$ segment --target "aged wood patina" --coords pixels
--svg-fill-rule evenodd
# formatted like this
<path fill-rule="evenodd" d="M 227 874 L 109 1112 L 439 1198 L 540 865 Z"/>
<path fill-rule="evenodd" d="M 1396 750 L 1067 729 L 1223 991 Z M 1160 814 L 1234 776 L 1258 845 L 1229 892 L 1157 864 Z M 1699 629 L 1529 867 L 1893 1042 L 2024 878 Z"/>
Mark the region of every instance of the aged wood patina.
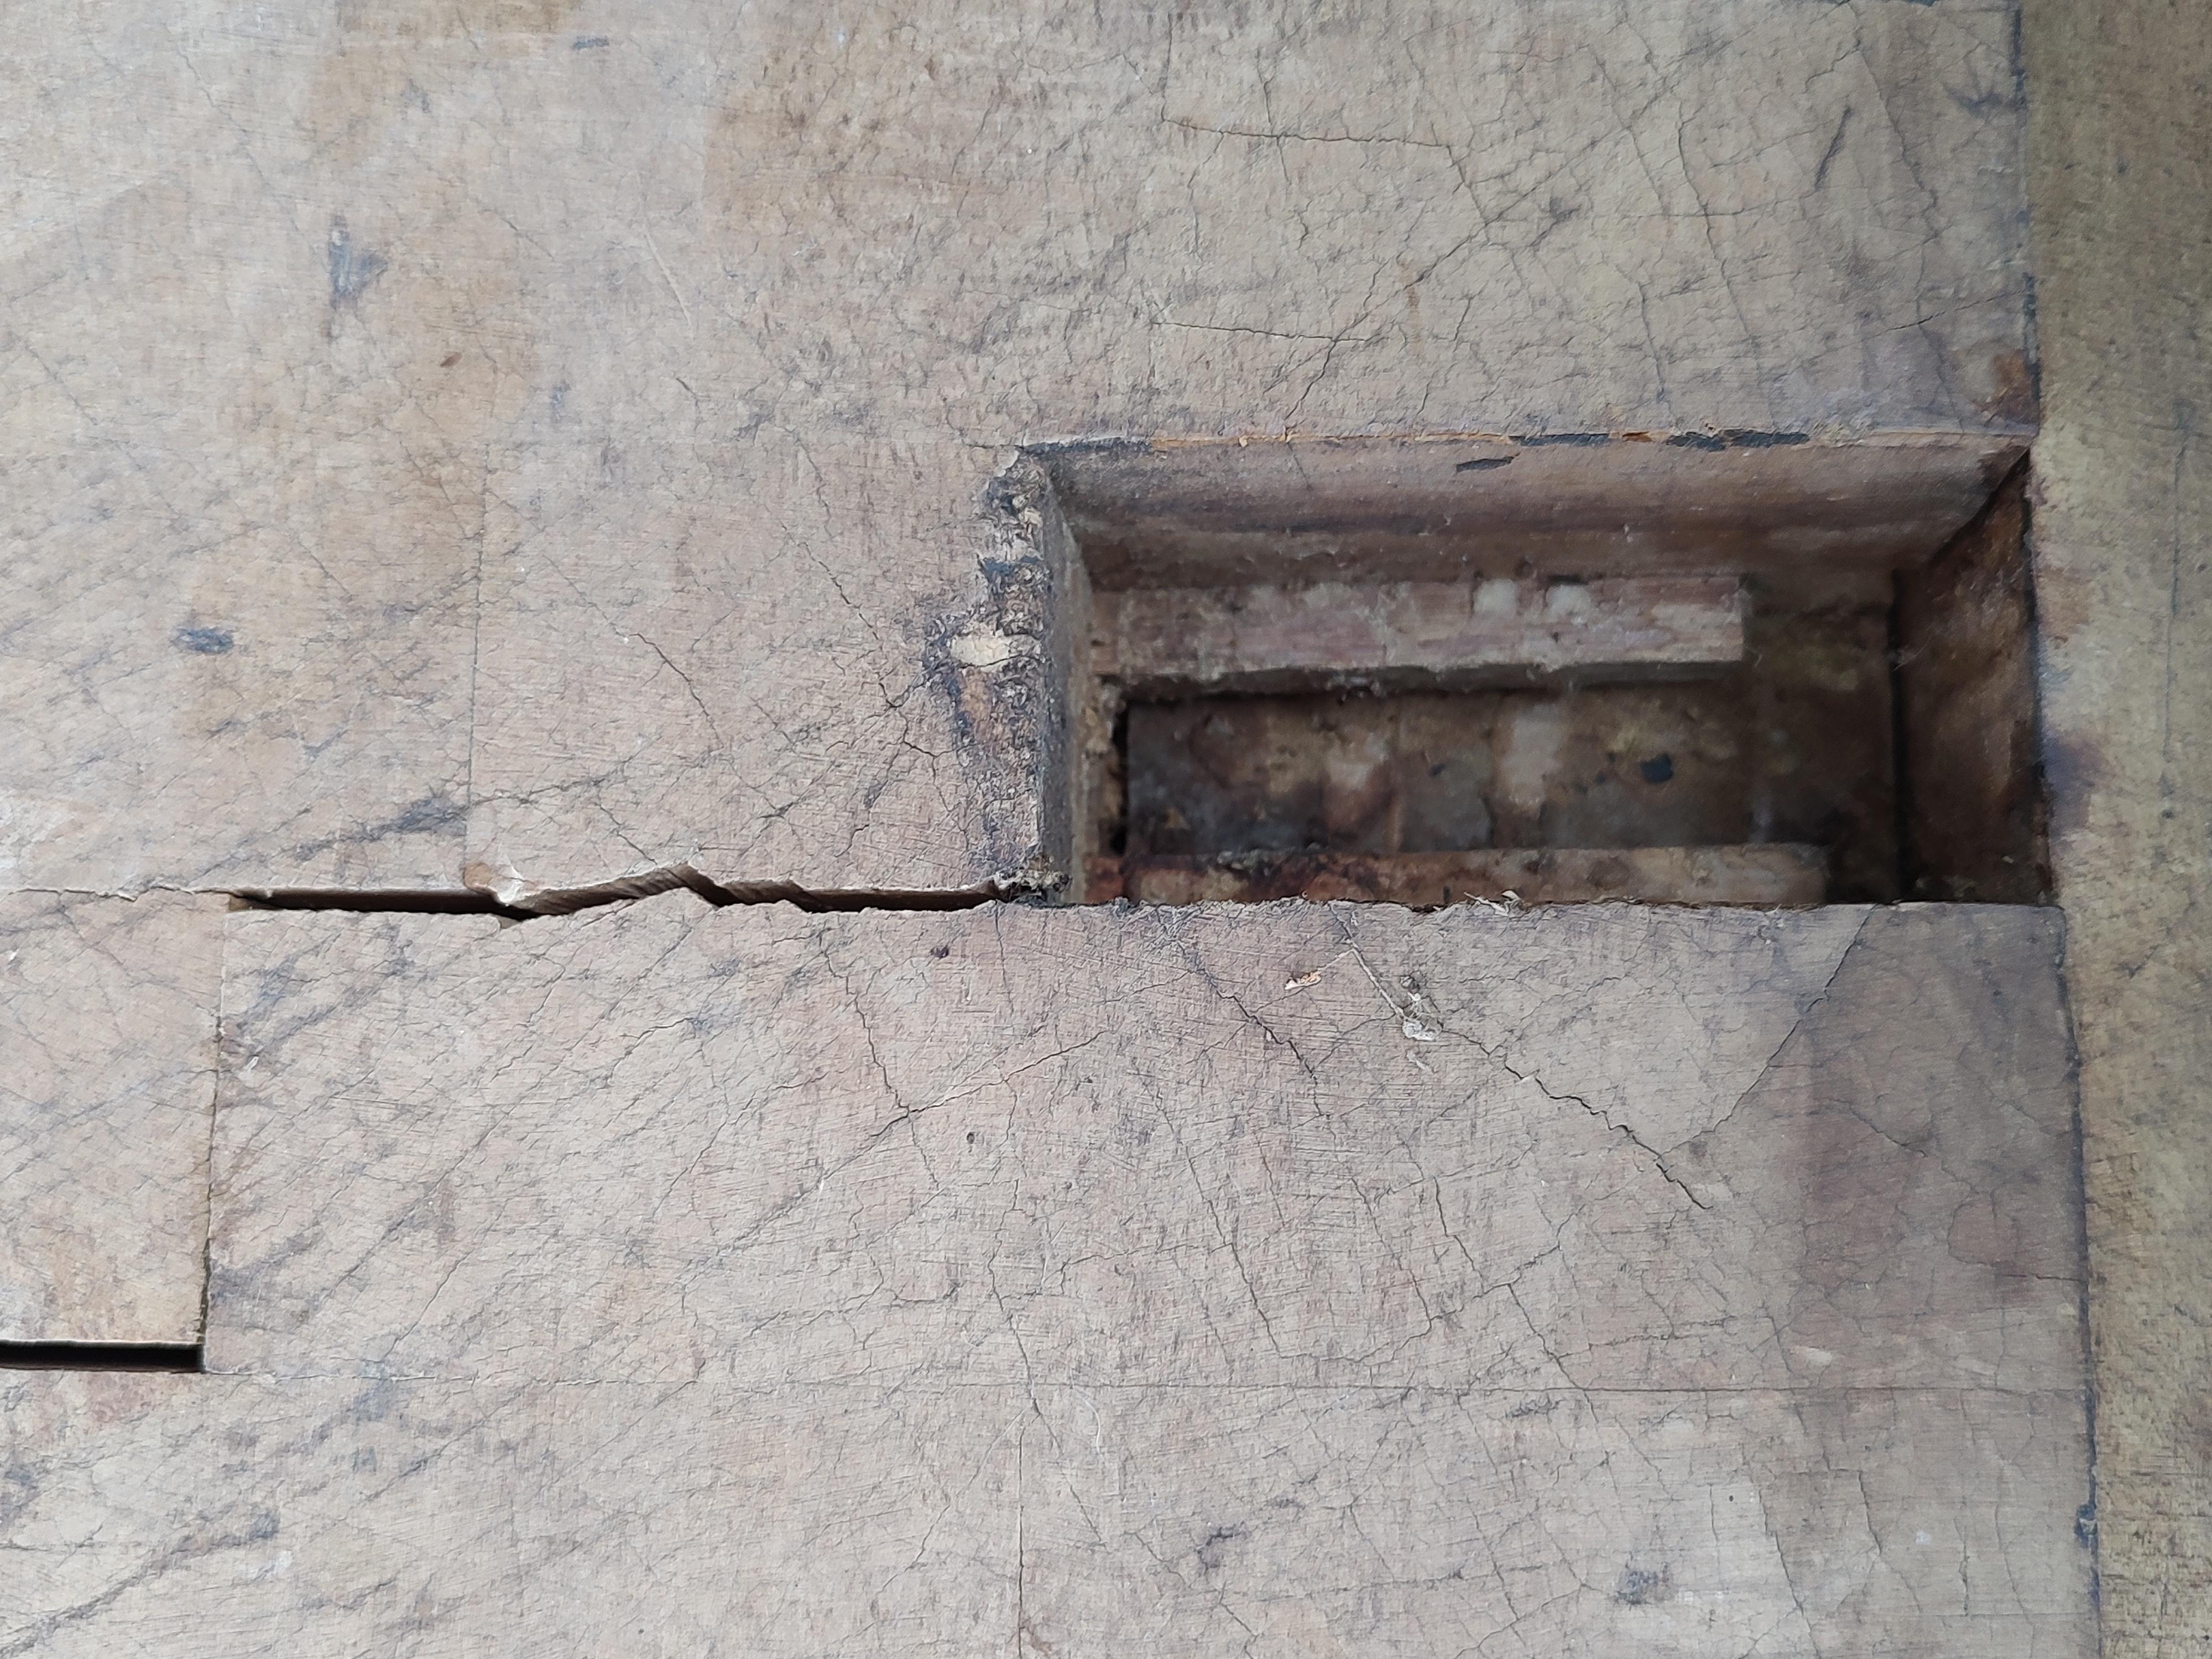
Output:
<path fill-rule="evenodd" d="M 2152 0 L 1744 0 L 726 8 L 503 0 L 18 10 L 0 112 L 15 185 L 0 292 L 0 1654 L 878 1654 L 2171 1656 L 2212 1629 L 2203 1267 L 2204 475 L 2205 21 Z"/>

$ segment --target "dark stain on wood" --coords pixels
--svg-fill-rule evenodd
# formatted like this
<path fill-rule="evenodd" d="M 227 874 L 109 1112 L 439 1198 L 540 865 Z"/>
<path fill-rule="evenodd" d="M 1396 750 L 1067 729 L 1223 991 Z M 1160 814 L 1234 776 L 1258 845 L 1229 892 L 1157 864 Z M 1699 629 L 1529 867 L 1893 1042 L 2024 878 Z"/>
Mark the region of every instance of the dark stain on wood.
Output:
<path fill-rule="evenodd" d="M 1926 568 L 1900 578 L 1897 616 L 1904 873 L 1907 893 L 1924 899 L 2030 903 L 2046 901 L 2051 884 L 2048 855 L 2048 799 L 2038 757 L 2032 577 L 2026 549 L 2027 506 L 2024 475 L 2016 472 L 1980 514 Z"/>

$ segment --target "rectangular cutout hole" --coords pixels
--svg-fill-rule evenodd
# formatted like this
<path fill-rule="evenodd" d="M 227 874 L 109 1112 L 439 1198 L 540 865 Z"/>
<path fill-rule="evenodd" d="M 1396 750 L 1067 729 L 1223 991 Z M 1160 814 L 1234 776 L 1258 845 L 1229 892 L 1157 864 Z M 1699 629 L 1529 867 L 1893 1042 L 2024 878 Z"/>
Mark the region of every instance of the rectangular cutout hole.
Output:
<path fill-rule="evenodd" d="M 1061 808 L 1077 902 L 1342 899 L 1437 906 L 1477 899 L 1791 905 L 1929 898 L 2036 903 L 2048 889 L 2035 733 L 2021 450 L 2011 441 L 1948 438 L 1836 445 L 1743 434 L 1680 439 L 1426 440 L 1079 447 L 1039 453 L 1030 489 L 1058 579 L 1054 649 L 1066 682 Z"/>
<path fill-rule="evenodd" d="M 204 1370 L 204 1349 L 200 1345 L 51 1341 L 47 1342 L 0 1341 L 0 1370 L 52 1370 L 91 1371 L 160 1371 L 198 1373 Z"/>

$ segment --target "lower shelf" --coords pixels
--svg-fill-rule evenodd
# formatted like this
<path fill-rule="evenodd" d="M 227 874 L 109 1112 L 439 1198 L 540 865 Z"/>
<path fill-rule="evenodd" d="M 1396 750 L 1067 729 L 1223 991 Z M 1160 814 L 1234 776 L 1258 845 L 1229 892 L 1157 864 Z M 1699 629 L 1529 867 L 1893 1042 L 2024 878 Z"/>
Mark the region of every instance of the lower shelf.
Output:
<path fill-rule="evenodd" d="M 1516 900 L 1529 904 L 1613 900 L 1667 904 L 1795 907 L 1820 904 L 1826 896 L 1826 854 L 1820 848 L 1796 843 L 1626 848 L 1492 849 L 1382 854 L 1320 851 L 1231 853 L 1194 855 L 1137 855 L 1094 860 L 1085 887 L 1087 900 L 1100 902 L 1120 897 L 1149 903 L 1253 902 L 1289 898 L 1390 902 L 1428 908 L 1475 900 Z"/>

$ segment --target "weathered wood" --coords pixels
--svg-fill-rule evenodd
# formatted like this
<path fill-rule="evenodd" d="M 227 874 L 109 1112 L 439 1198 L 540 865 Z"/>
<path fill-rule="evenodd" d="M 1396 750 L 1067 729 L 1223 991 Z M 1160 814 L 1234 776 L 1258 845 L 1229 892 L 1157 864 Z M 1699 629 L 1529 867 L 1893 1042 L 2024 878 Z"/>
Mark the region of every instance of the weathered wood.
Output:
<path fill-rule="evenodd" d="M 1326 852 L 1173 856 L 1135 855 L 1097 860 L 1085 895 L 1091 903 L 1123 897 L 1144 902 L 1176 905 L 1214 902 L 1255 902 L 1280 899 L 1373 902 L 1432 908 L 1479 899 L 1538 904 L 1632 898 L 1645 903 L 1790 907 L 1820 904 L 1826 896 L 1826 854 L 1820 848 L 1793 844 L 1624 848 L 1480 849 L 1459 852 L 1364 854 Z"/>
<path fill-rule="evenodd" d="M 966 888 L 1045 848 L 1029 660 L 1004 576 L 1030 566 L 986 494 L 1012 447 L 1069 438 L 1211 434 L 1276 469 L 1318 456 L 1282 434 L 1649 432 L 1651 465 L 1711 465 L 1733 481 L 1722 527 L 1761 522 L 1780 439 L 1936 432 L 1996 455 L 2014 441 L 2027 324 L 2009 3 L 1817 9 L 1745 0 L 1666 0 L 1624 23 L 1612 0 L 1182 12 L 1030 3 L 861 19 L 808 7 L 421 5 L 228 9 L 197 1 L 160 15 L 33 7 L 13 39 L 6 119 L 28 198 L 4 265 L 9 527 L 27 553 L 2 596 L 0 882 L 52 886 L 419 887 L 474 878 L 515 896 L 690 862 L 720 881 L 898 890 Z M 1928 515 L 1923 447 L 1854 460 L 1883 483 L 1832 544 L 1862 548 Z M 1516 490 L 1582 451 L 1522 442 L 1509 466 L 1453 473 L 1459 501 Z M 1485 439 L 1439 455 L 1452 468 L 1508 453 Z"/>
<path fill-rule="evenodd" d="M 2014 8 L 1584 0 L 1175 9 L 514 6 L 508 0 L 216 9 L 29 10 L 1 71 L 21 232 L 0 258 L 9 581 L 0 604 L 0 886 L 126 890 L 480 886 L 522 902 L 681 864 L 732 887 L 951 891 L 1050 864 L 1069 519 L 1101 554 L 1253 580 L 1354 569 L 1431 581 L 1531 562 L 1585 575 L 1685 561 L 1917 557 L 2032 424 Z M 214 1377 L 101 1380 L 5 1373 L 0 1653 L 940 1651 L 2086 1654 L 2093 1644 L 2068 1064 L 2048 916 L 1954 911 L 1407 916 L 1390 911 L 816 917 L 667 899 L 580 921 L 239 916 L 216 1213 Z M 2172 889 L 2088 908 L 2090 1165 L 2122 1299 L 2105 1341 L 2106 1505 L 2132 1504 L 2129 1555 L 2104 1581 L 2153 1644 L 2202 1626 L 2191 1463 L 2200 1275 L 2134 1270 L 2202 1205 L 2200 1159 L 2176 1158 L 2202 982 L 2188 720 L 2190 560 L 2192 385 L 2118 285 L 2074 313 L 2131 343 L 2056 428 L 2053 556 L 2118 544 L 2167 504 L 2146 576 L 2058 606 L 2069 764 L 2142 778 L 2142 792 L 2069 823 L 2071 870 L 2139 868 Z M 150 1029 L 204 1030 L 205 975 L 118 947 L 127 1006 L 43 1094 L 67 1105 L 162 1057 Z M 2201 167 L 2179 118 L 2083 174 L 2179 181 L 2094 230 L 2092 264 L 2172 242 Z M 1401 454 L 1382 479 L 1287 433 L 1379 434 Z M 1091 489 L 1051 439 L 1138 438 Z M 1653 481 L 1623 530 L 1589 469 L 1619 461 Z M 2119 665 L 2066 643 L 2087 614 L 2133 617 Z M 175 1201 L 155 1188 L 113 1237 L 66 1240 L 79 1270 Z M 2147 119 L 2187 103 L 2190 52 L 2167 51 Z M 1808 676 L 1802 712 L 1875 706 Z M 50 1187 L 83 1216 L 107 1165 Z"/>
<path fill-rule="evenodd" d="M 2055 1515 L 2032 1516 L 2028 1486 L 2081 1484 L 2079 1450 L 2061 1448 L 2076 1405 L 2038 1395 L 1535 1392 L 1516 1398 L 1426 1390 L 1134 1390 L 1046 1394 L 1042 1409 L 1066 1468 L 1024 1510 L 1024 1606 L 1036 1650 L 1205 1659 L 1258 1651 L 1596 1656 L 1911 1653 L 1947 1656 L 2094 1653 L 2080 1551 Z"/>
<path fill-rule="evenodd" d="M 1686 1654 L 1910 1652 L 1974 1659 L 2092 1654 L 2079 1547 L 2043 1493 L 2081 1486 L 2077 1400 L 2029 1393 L 1486 1392 L 1413 1389 L 1090 1389 L 907 1380 L 762 1394 L 709 1372 L 681 1386 L 507 1387 L 411 1378 L 125 1378 L 0 1371 L 0 1454 L 14 1478 L 0 1534 L 10 1593 L 0 1601 L 0 1655 L 90 1659 L 141 1650 L 173 1659 L 286 1659 L 304 1650 L 787 1656 L 1025 1653 L 1219 1659 L 1252 1652 Z"/>
<path fill-rule="evenodd" d="M 37 5 L 18 15 L 0 119 L 24 194 L 0 267 L 0 541 L 8 550 L 0 617 L 0 887 L 133 892 L 165 886 L 453 886 L 467 807 L 471 643 L 487 450 L 517 366 L 495 322 L 513 289 L 486 231 L 496 215 L 461 184 L 483 151 L 481 129 L 396 102 L 405 67 L 344 54 L 337 32 L 305 7 L 274 6 L 244 31 L 218 6 L 125 7 L 90 18 Z"/>
<path fill-rule="evenodd" d="M 535 1656 L 969 1655 L 1010 1647 L 1017 1616 L 1021 1532 L 1015 1481 L 1027 1402 L 1006 1387 L 851 1385 L 768 1395 L 704 1379 L 689 1386 L 500 1387 L 418 1379 L 139 1377 L 0 1370 L 0 1460 L 10 1474 L 9 1502 L 0 1516 L 0 1656 L 95 1659 L 135 1650 L 174 1659 L 280 1659 L 306 1652 L 527 1653 Z"/>
<path fill-rule="evenodd" d="M 600 1653 L 637 1621 L 680 1647 L 708 1630 L 735 1650 L 1239 1652 L 1248 1634 L 1368 1653 L 1489 1645 L 1607 1655 L 1747 1650 L 2087 1654 L 2094 1640 L 2076 1513 L 2087 1482 L 2069 1123 L 2051 917 L 2031 910 L 1404 912 L 1319 906 L 810 917 L 774 906 L 714 911 L 682 895 L 555 921 L 247 913 L 231 919 L 210 1315 L 210 1379 L 12 1382 L 13 1650 L 216 1652 L 366 1644 L 402 1619 L 423 1639 Z"/>
<path fill-rule="evenodd" d="M 713 910 L 677 894 L 622 909 L 502 929 L 491 920 L 241 914 L 231 924 L 224 1028 L 231 1071 L 216 1127 L 209 1363 L 216 1369 L 544 1378 L 683 1376 L 707 1353 L 763 1387 L 891 1370 L 1098 1382 L 1153 1380 L 1713 1386 L 2078 1386 L 2079 1351 L 2065 1170 L 2071 1126 L 2048 917 L 2035 911 L 1437 913 L 1291 906 L 1124 915 L 1102 908 L 808 917 L 775 906 Z M 1762 1027 L 1734 1062 L 1701 1025 L 1686 1099 L 1643 1083 L 1653 1007 L 1672 1007 L 1690 974 L 1713 1027 Z M 1568 1007 L 1628 1042 L 1590 1076 L 1591 1036 L 1555 1022 Z M 1527 985 L 1550 979 L 1546 1008 L 1514 1016 Z"/>
<path fill-rule="evenodd" d="M 0 1341 L 191 1344 L 200 1338 L 206 1237 L 208 1149 L 216 1085 L 216 1023 L 222 919 L 222 901 L 167 894 L 136 901 L 21 894 L 0 896 Z"/>
<path fill-rule="evenodd" d="M 2098 1411 L 2097 1538 L 2108 1659 L 2155 1659 L 2202 1647 L 2212 1624 L 2212 459 L 2204 434 L 2212 394 L 2204 277 L 2212 252 L 2212 114 L 2202 94 L 2212 55 L 2212 9 L 2136 0 L 2030 0 L 2024 33 L 2034 130 L 2033 210 L 2045 424 L 2034 456 L 2032 526 L 2044 717 L 2040 750 L 2052 786 L 2051 856 L 2067 924 L 2069 1000 L 2079 1038 Z"/>

